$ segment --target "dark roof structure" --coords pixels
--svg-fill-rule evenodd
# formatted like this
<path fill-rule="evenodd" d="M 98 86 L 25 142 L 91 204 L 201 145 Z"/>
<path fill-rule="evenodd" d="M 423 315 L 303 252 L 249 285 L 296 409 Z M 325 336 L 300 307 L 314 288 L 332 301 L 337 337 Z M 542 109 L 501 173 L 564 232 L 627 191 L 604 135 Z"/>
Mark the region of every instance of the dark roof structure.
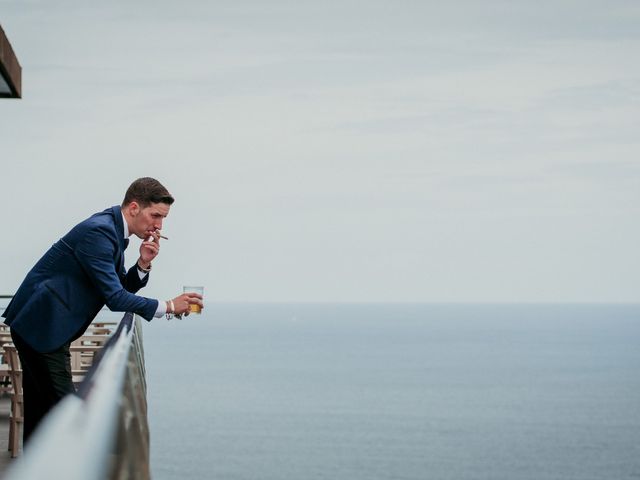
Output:
<path fill-rule="evenodd" d="M 21 98 L 21 77 L 22 69 L 8 40 L 1 26 L 0 27 L 0 97 L 11 98 Z"/>

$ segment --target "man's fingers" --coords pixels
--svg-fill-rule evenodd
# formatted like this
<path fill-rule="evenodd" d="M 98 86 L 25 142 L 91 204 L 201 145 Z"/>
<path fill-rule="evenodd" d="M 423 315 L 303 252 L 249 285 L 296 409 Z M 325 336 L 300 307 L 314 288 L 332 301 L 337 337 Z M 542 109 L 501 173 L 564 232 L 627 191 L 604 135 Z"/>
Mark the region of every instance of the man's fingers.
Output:
<path fill-rule="evenodd" d="M 202 296 L 198 294 L 188 294 L 187 300 L 189 304 L 196 304 L 202 307 L 204 306 L 202 300 Z"/>
<path fill-rule="evenodd" d="M 153 242 L 143 242 L 142 247 L 150 250 L 155 253 L 158 252 L 159 252 L 159 245 L 158 245 Z"/>

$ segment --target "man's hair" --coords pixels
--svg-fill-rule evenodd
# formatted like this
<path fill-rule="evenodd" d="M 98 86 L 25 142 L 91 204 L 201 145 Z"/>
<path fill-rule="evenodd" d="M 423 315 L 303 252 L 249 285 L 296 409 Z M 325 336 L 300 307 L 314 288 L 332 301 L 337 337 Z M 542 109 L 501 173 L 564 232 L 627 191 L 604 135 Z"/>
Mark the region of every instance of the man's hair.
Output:
<path fill-rule="evenodd" d="M 124 207 L 135 201 L 144 209 L 153 203 L 164 203 L 170 205 L 174 202 L 174 199 L 165 187 L 156 179 L 148 177 L 144 177 L 136 180 L 130 185 L 126 192 L 122 205 Z"/>

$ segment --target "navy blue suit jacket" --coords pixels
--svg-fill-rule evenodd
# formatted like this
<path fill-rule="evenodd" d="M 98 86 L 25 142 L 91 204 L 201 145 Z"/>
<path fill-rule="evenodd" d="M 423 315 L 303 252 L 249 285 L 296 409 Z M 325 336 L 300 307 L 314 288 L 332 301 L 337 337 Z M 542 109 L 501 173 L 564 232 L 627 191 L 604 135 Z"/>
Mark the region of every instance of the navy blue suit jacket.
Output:
<path fill-rule="evenodd" d="M 150 321 L 158 308 L 158 301 L 134 294 L 147 284 L 149 274 L 141 280 L 135 266 L 126 271 L 124 264 L 124 226 L 120 206 L 115 206 L 92 216 L 79 224 L 51 247 L 29 272 L 2 316 L 6 318 L 5 322 L 33 349 L 42 353 L 51 352 L 82 335 L 97 314 L 105 304 L 112 311 L 136 313 Z"/>

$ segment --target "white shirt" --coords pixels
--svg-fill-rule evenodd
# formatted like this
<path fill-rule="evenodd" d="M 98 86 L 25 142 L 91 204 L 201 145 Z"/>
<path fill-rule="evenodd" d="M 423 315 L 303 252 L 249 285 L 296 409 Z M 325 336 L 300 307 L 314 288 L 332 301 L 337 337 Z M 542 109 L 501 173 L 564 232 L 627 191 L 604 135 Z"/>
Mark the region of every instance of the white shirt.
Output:
<path fill-rule="evenodd" d="M 166 313 L 166 309 L 167 309 L 165 301 L 158 300 L 158 307 L 154 315 L 155 318 L 159 318 L 163 317 Z M 130 235 L 128 225 L 124 214 L 122 214 L 124 229 L 124 238 L 127 239 Z M 137 273 L 142 281 L 148 274 L 148 272 L 144 272 L 137 267 L 137 261 L 136 263 Z"/>

